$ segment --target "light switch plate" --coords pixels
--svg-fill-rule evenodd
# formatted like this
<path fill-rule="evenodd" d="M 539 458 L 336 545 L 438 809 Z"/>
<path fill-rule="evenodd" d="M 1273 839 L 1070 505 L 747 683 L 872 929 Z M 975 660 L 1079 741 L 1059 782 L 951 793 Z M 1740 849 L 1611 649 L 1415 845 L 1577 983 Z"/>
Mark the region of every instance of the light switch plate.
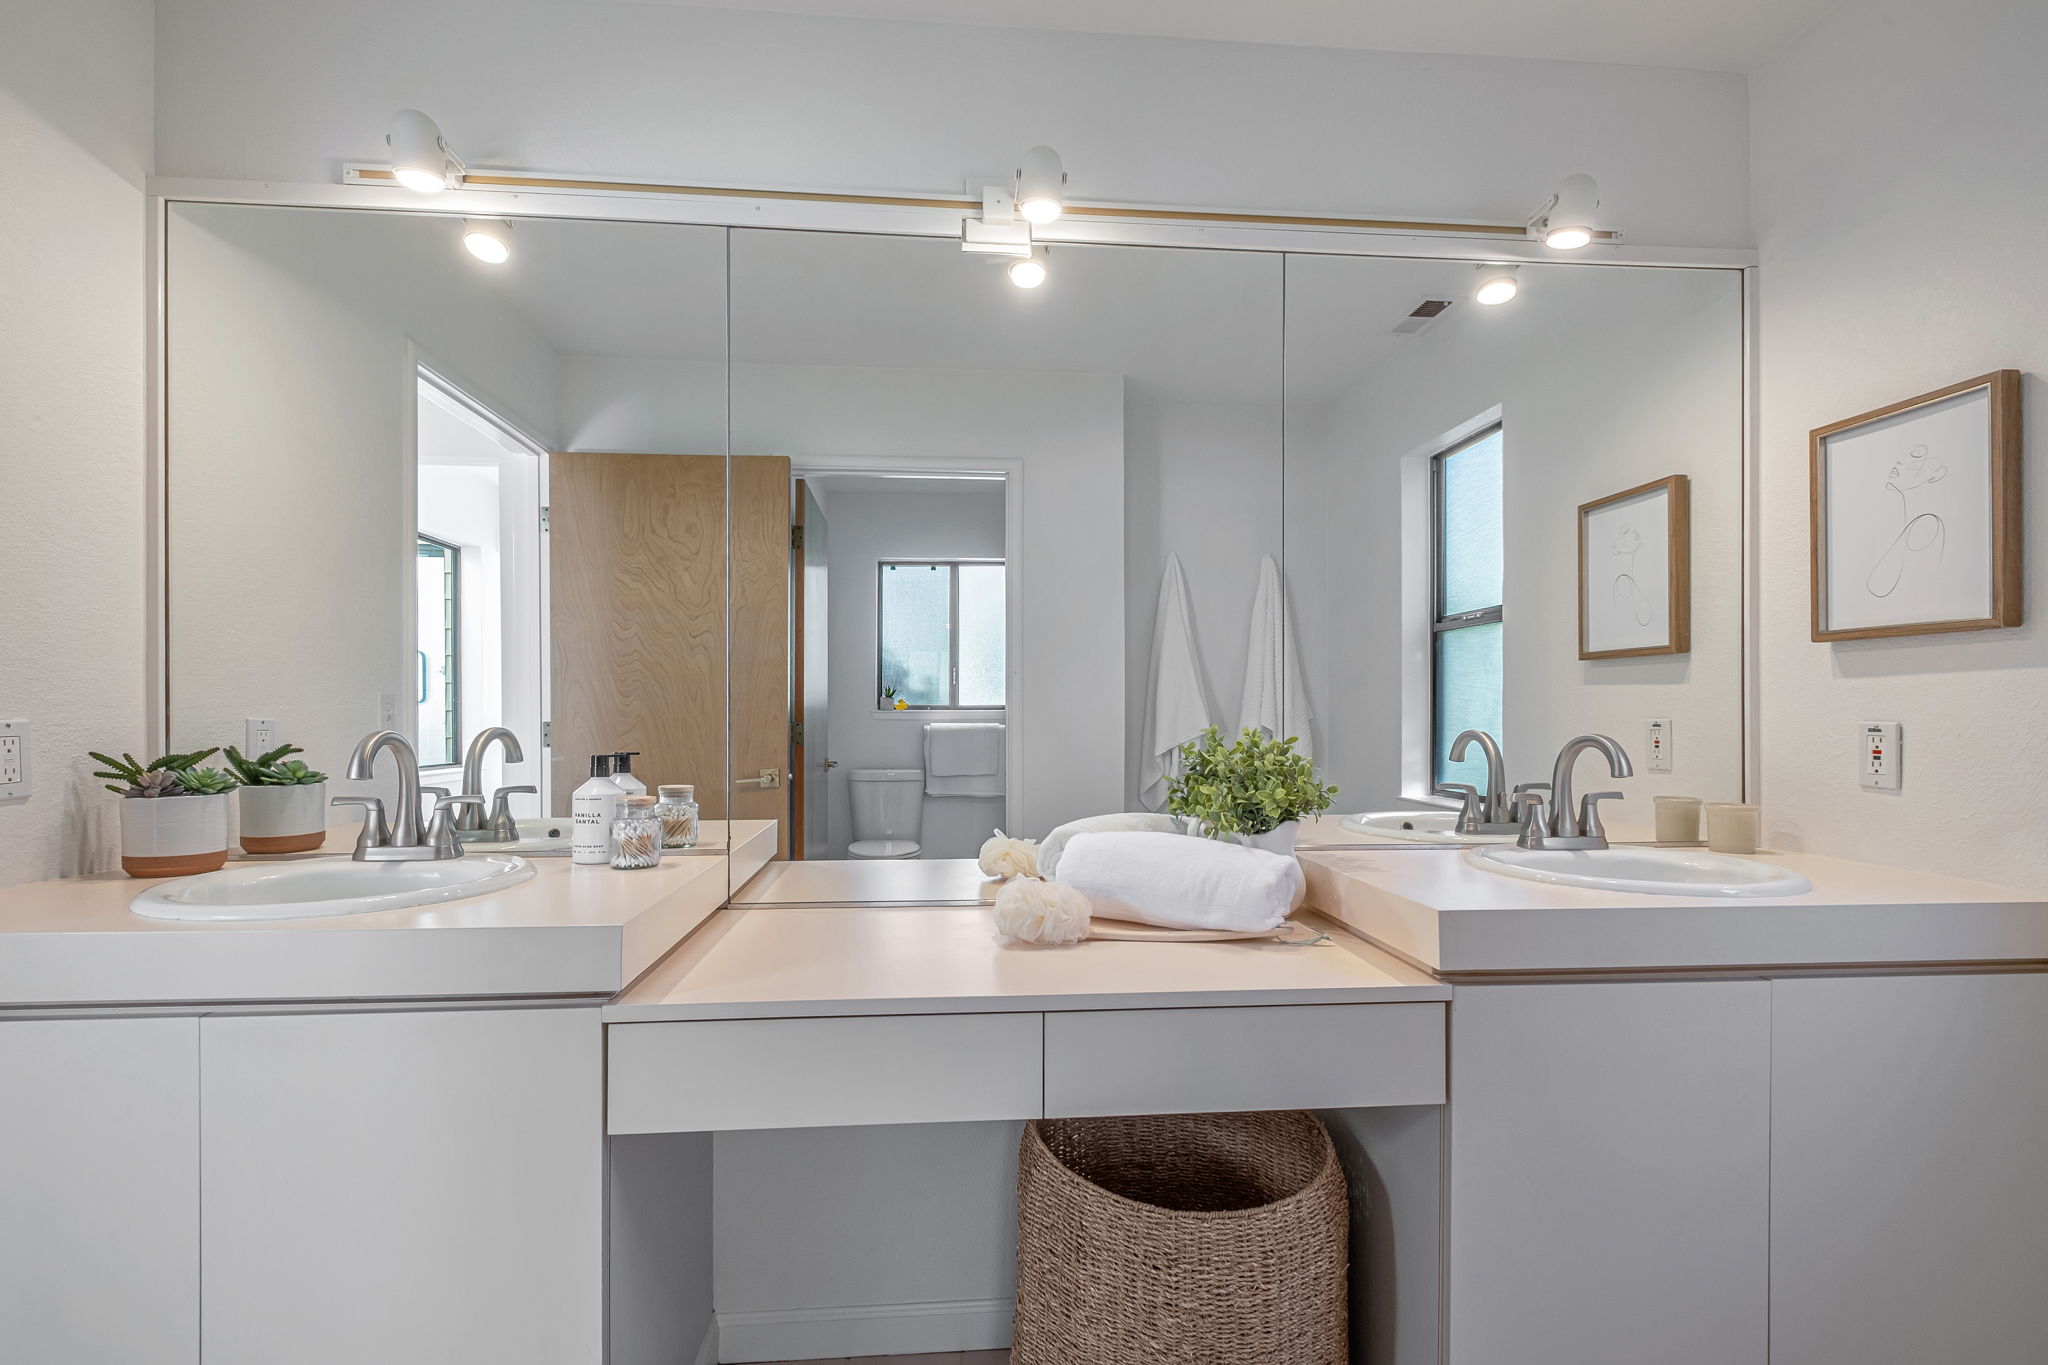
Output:
<path fill-rule="evenodd" d="M 1668 773 L 1673 771 L 1673 732 L 1671 719 L 1666 718 L 1647 720 L 1646 771 Z"/>
<path fill-rule="evenodd" d="M 1859 780 L 1861 787 L 1876 790 L 1900 790 L 1902 785 L 1902 726 L 1897 722 L 1866 722 L 1860 727 Z"/>
<path fill-rule="evenodd" d="M 0 800 L 19 800 L 31 796 L 31 725 L 25 721 L 0 721 Z"/>

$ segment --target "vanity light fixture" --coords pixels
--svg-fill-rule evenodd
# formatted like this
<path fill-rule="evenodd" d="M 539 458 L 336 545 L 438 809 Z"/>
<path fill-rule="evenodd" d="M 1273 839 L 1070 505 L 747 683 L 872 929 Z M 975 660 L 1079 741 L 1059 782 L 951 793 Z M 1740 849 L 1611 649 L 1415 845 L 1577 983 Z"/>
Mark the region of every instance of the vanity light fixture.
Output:
<path fill-rule="evenodd" d="M 1529 221 L 1529 233 L 1553 249 L 1566 250 L 1580 249 L 1591 243 L 1595 234 L 1594 221 L 1600 202 L 1597 182 L 1589 175 L 1578 173 L 1564 178 L 1557 190 Z"/>
<path fill-rule="evenodd" d="M 1032 254 L 1033 247 L 1030 223 L 1018 219 L 1013 198 L 1008 188 L 992 185 L 984 187 L 982 211 L 980 217 L 968 216 L 962 220 L 962 249 L 967 252 L 1025 258 Z"/>
<path fill-rule="evenodd" d="M 1067 179 L 1061 159 L 1056 151 L 1048 146 L 1038 145 L 1026 152 L 1015 175 L 1015 200 L 1018 213 L 1028 222 L 1035 225 L 1048 224 L 1058 219 L 1064 211 L 1063 197 Z"/>
<path fill-rule="evenodd" d="M 1030 255 L 1015 261 L 1008 267 L 1008 275 L 1012 284 L 1022 289 L 1036 289 L 1046 281 L 1049 272 L 1045 260 L 1045 252 L 1041 249 L 1034 249 Z"/>
<path fill-rule="evenodd" d="M 511 254 L 507 240 L 510 224 L 502 220 L 492 219 L 468 218 L 463 220 L 463 244 L 473 257 L 492 265 L 505 263 Z"/>
<path fill-rule="evenodd" d="M 403 109 L 395 115 L 387 137 L 393 177 L 403 186 L 421 193 L 435 193 L 461 184 L 465 167 L 449 147 L 434 121 L 417 109 Z"/>
<path fill-rule="evenodd" d="M 1476 269 L 1475 302 L 1484 305 L 1498 305 L 1507 303 L 1517 296 L 1519 288 L 1517 276 L 1519 267 L 1509 264 L 1481 264 Z"/>

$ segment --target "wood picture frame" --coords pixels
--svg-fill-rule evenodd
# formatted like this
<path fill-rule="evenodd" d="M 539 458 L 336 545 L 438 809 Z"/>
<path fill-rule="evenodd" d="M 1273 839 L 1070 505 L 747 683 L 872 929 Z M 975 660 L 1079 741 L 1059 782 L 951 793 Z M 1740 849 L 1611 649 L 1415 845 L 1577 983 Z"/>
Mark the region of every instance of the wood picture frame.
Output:
<path fill-rule="evenodd" d="M 1579 659 L 1592 660 L 1683 654 L 1690 651 L 1690 477 L 1677 473 L 1580 505 L 1577 516 Z"/>
<path fill-rule="evenodd" d="M 2022 378 L 2018 369 L 1991 372 L 1812 430 L 1809 441 L 1811 638 L 1816 643 L 2017 627 L 2023 623 Z"/>

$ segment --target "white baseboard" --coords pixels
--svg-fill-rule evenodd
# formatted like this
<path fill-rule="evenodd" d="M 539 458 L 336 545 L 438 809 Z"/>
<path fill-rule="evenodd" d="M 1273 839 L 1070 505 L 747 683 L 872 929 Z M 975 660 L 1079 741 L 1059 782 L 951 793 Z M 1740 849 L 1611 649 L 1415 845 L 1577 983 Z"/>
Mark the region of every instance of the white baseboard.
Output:
<path fill-rule="evenodd" d="M 1014 1298 L 727 1313 L 718 1313 L 715 1328 L 719 1360 L 728 1364 L 954 1352 L 1005 1348 L 1011 1341 Z"/>
<path fill-rule="evenodd" d="M 720 1365 L 720 1336 L 718 1323 L 715 1316 L 707 1325 L 705 1334 L 695 1355 L 693 1365 Z"/>

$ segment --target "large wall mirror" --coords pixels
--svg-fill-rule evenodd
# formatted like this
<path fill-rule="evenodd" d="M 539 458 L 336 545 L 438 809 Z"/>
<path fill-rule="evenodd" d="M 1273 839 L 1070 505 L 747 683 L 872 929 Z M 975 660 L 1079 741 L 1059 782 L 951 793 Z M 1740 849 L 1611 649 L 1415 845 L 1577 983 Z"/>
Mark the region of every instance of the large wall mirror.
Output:
<path fill-rule="evenodd" d="M 1039 837 L 1067 819 L 1158 805 L 1162 745 L 1204 722 L 1230 733 L 1263 715 L 1298 736 L 1341 797 L 1303 843 L 1441 849 L 1457 784 L 1489 785 L 1482 746 L 1451 747 L 1467 728 L 1499 740 L 1507 783 L 1546 781 L 1559 744 L 1586 730 L 1613 734 L 1636 760 L 1611 829 L 1647 839 L 1652 794 L 1738 799 L 1742 782 L 1740 607 L 1742 370 L 1740 274 L 1730 271 L 1525 264 L 1508 303 L 1480 305 L 1472 262 L 1111 246 L 1053 246 L 1037 289 L 945 238 L 522 218 L 503 229 L 510 259 L 490 264 L 464 251 L 462 219 L 438 214 L 178 203 L 169 209 L 166 344 L 168 733 L 174 748 L 244 742 L 259 717 L 349 793 L 348 756 L 365 734 L 389 727 L 409 738 L 429 785 L 504 796 L 527 849 L 553 851 L 592 756 L 629 751 L 641 781 L 695 787 L 702 853 L 733 850 L 734 891 L 749 901 L 952 900 L 986 895 L 970 860 L 992 829 Z"/>

